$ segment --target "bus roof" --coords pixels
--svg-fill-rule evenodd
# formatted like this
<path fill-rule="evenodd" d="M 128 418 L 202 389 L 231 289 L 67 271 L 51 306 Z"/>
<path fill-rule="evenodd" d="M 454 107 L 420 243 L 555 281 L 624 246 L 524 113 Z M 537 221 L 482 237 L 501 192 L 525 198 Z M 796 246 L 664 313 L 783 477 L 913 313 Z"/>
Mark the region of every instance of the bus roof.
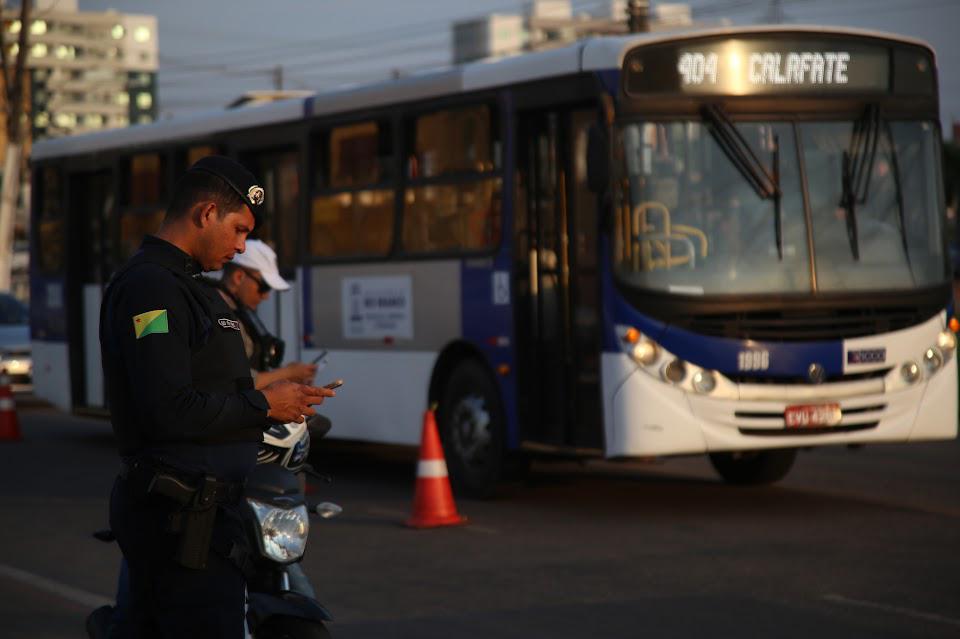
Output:
<path fill-rule="evenodd" d="M 587 39 L 556 49 L 464 64 L 454 67 L 432 69 L 389 80 L 363 85 L 344 86 L 305 97 L 246 107 L 209 111 L 147 124 L 39 141 L 33 145 L 31 157 L 35 161 L 116 149 L 145 147 L 202 137 L 220 132 L 293 121 L 305 118 L 490 88 L 580 72 L 620 68 L 627 52 L 640 45 L 696 38 L 751 33 L 821 33 L 881 38 L 931 48 L 926 42 L 898 35 L 864 29 L 803 25 L 756 25 L 648 33 Z"/>

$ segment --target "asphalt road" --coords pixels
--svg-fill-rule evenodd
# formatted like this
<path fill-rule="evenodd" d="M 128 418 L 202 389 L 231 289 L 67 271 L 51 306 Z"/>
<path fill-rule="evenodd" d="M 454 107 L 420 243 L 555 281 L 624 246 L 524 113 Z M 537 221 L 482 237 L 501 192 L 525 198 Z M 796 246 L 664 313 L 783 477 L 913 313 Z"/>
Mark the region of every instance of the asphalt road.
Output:
<path fill-rule="evenodd" d="M 718 483 L 704 459 L 673 460 L 657 464 L 537 462 L 528 480 L 508 486 L 495 501 L 457 501 L 471 524 L 457 529 L 414 531 L 398 525 L 409 514 L 415 461 L 410 451 L 324 442 L 313 460 L 336 479 L 311 497 L 341 503 L 345 514 L 332 521 L 314 520 L 304 568 L 337 621 L 330 627 L 336 638 L 411 637 L 425 638 L 656 637 L 960 637 L 960 441 L 903 446 L 880 446 L 858 450 L 826 449 L 802 453 L 792 474 L 775 488 L 734 488 Z M 21 409 L 24 442 L 0 442 L 0 637 L 42 639 L 84 637 L 83 618 L 89 609 L 112 596 L 119 551 L 89 536 L 106 521 L 107 495 L 117 466 L 107 422 L 70 417 L 45 409 Z"/>

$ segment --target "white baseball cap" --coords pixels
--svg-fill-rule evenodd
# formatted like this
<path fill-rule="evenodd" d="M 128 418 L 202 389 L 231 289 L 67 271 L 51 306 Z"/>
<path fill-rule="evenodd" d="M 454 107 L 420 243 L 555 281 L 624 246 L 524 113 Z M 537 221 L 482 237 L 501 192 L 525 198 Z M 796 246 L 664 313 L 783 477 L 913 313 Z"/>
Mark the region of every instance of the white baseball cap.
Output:
<path fill-rule="evenodd" d="M 290 285 L 280 275 L 278 270 L 276 253 L 269 245 L 259 240 L 247 240 L 245 251 L 234 256 L 232 263 L 238 266 L 259 271 L 265 281 L 273 290 L 284 291 L 290 289 Z"/>

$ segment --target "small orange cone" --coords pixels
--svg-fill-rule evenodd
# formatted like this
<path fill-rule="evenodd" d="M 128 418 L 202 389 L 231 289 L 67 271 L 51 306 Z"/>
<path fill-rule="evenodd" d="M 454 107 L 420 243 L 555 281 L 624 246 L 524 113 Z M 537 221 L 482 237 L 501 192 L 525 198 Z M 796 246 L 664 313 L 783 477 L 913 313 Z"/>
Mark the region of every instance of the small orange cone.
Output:
<path fill-rule="evenodd" d="M 0 377 L 0 441 L 21 441 L 22 437 L 16 412 L 14 398 L 6 375 Z"/>
<path fill-rule="evenodd" d="M 433 406 L 424 413 L 422 437 L 412 515 L 406 522 L 407 526 L 415 528 L 428 528 L 466 524 L 466 518 L 458 514 L 453 498 L 443 451 L 437 429 Z"/>

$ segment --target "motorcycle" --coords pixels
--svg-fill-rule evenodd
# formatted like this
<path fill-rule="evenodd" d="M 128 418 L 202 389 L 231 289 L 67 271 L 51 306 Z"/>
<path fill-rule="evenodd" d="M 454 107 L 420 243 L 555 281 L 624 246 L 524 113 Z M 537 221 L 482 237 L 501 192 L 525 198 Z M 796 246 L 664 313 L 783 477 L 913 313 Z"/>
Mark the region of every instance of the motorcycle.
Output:
<path fill-rule="evenodd" d="M 314 512 L 325 520 L 337 516 L 343 510 L 337 505 L 325 501 L 308 510 L 303 486 L 296 473 L 302 473 L 329 482 L 329 478 L 318 474 L 306 461 L 312 432 L 314 437 L 321 438 L 331 429 L 330 421 L 321 416 L 316 416 L 305 423 L 276 425 L 266 432 L 256 468 L 249 477 L 244 492 L 246 530 L 260 553 L 254 555 L 254 569 L 248 580 L 248 628 L 256 639 L 322 639 L 330 636 L 325 626 L 332 618 L 328 611 L 317 601 L 312 587 L 298 565 L 303 556 L 309 530 L 308 512 Z"/>
<path fill-rule="evenodd" d="M 256 639 L 325 639 L 330 637 L 325 624 L 333 618 L 318 601 L 311 585 L 299 565 L 303 557 L 309 530 L 309 514 L 313 513 L 326 520 L 343 512 L 340 506 L 326 501 L 308 508 L 301 475 L 310 475 L 329 484 L 330 478 L 319 474 L 307 463 L 311 438 L 320 439 L 328 433 L 332 424 L 324 417 L 317 415 L 300 424 L 292 423 L 275 425 L 265 432 L 264 441 L 258 453 L 258 463 L 244 485 L 242 514 L 252 553 L 246 573 L 248 594 L 247 625 L 249 634 Z M 93 611 L 85 621 L 89 639 L 108 639 L 111 635 L 115 612 L 114 606 L 104 606 Z M 102 541 L 115 541 L 112 531 L 94 532 L 94 537 Z"/>

